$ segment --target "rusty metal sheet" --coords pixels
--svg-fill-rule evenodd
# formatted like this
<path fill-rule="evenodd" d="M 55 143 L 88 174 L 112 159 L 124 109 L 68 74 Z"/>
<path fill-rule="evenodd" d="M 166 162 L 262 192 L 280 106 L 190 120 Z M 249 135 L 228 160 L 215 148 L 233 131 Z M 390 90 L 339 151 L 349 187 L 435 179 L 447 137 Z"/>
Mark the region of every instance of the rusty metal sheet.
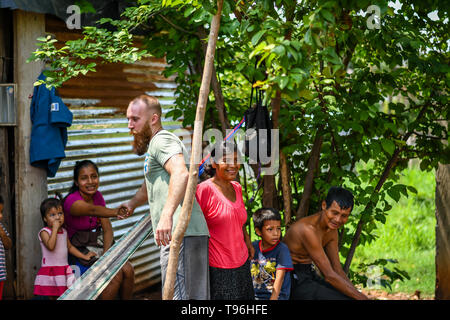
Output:
<path fill-rule="evenodd" d="M 190 151 L 192 130 L 182 130 L 181 121 L 164 116 L 174 106 L 176 85 L 173 77 L 167 79 L 161 73 L 166 64 L 164 59 L 150 58 L 131 65 L 115 64 L 99 65 L 97 72 L 68 81 L 58 92 L 73 113 L 74 117 L 72 126 L 68 128 L 68 142 L 66 148 L 66 157 L 62 162 L 55 177 L 48 179 L 48 195 L 53 196 L 56 190 L 65 195 L 72 184 L 74 164 L 77 160 L 90 159 L 98 165 L 100 173 L 100 189 L 108 207 L 116 207 L 133 196 L 143 182 L 143 157 L 139 157 L 132 153 L 131 142 L 125 114 L 127 105 L 137 94 L 146 93 L 158 98 L 163 109 L 163 126 L 176 134 Z M 135 269 L 135 291 L 142 290 L 160 281 L 161 275 L 159 261 L 159 250 L 151 237 L 133 254 L 130 260 Z M 127 220 L 111 219 L 116 240 L 126 233 L 149 210 L 147 205 L 136 209 L 135 214 Z M 74 39 L 80 36 L 79 32 L 67 30 L 63 21 L 51 16 L 46 17 L 46 30 L 62 40 Z"/>

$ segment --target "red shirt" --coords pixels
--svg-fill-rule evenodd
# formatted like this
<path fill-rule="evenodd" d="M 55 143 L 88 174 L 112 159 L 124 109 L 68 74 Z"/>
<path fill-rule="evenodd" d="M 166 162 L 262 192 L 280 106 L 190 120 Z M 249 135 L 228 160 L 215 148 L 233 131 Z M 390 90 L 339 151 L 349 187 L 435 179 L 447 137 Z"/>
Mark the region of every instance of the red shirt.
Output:
<path fill-rule="evenodd" d="M 210 179 L 197 186 L 196 197 L 204 215 L 210 232 L 209 247 L 209 265 L 213 267 L 227 269 L 236 268 L 242 266 L 248 258 L 248 250 L 244 240 L 243 231 L 243 227 L 247 219 L 247 214 L 243 200 L 242 193 L 242 187 L 238 182 L 232 181 L 233 186 L 236 194 L 236 200 L 233 202 L 226 198 Z"/>

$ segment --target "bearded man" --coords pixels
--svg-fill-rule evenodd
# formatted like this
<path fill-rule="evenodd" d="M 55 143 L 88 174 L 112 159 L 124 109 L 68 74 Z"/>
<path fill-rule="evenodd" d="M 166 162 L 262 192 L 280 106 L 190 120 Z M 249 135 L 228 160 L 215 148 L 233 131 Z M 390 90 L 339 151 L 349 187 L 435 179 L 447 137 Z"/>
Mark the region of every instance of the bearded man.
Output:
<path fill-rule="evenodd" d="M 127 111 L 128 127 L 134 138 L 132 144 L 134 152 L 139 155 L 145 155 L 144 170 L 144 182 L 133 198 L 120 206 L 128 210 L 128 215 L 132 214 L 136 208 L 148 202 L 150 210 L 155 243 L 160 247 L 160 259 L 163 289 L 168 263 L 171 237 L 178 221 L 187 184 L 189 156 L 184 145 L 177 136 L 163 128 L 161 122 L 162 110 L 157 98 L 146 95 L 140 95 L 130 102 Z M 195 198 L 190 221 L 180 249 L 173 299 L 178 300 L 209 300 L 208 240 L 209 234 L 204 216 Z"/>

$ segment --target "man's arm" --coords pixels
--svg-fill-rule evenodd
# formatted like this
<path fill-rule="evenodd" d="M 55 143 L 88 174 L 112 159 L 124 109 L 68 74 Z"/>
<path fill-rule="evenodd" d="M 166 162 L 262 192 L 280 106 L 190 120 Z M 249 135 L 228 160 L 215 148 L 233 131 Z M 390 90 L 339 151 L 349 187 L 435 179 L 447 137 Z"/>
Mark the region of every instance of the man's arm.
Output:
<path fill-rule="evenodd" d="M 334 270 L 327 255 L 322 247 L 321 241 L 317 236 L 312 228 L 308 226 L 302 226 L 300 234 L 300 239 L 312 260 L 319 269 L 327 282 L 340 292 L 350 297 L 360 300 L 365 300 L 368 298 L 358 291 L 353 285 Z"/>
<path fill-rule="evenodd" d="M 337 232 L 336 232 L 333 237 L 327 244 L 324 249 L 325 249 L 325 252 L 328 257 L 332 267 L 334 271 L 340 275 L 343 279 L 353 286 L 353 285 L 348 277 L 344 271 L 340 262 L 339 256 L 338 241 Z"/>
<path fill-rule="evenodd" d="M 144 180 L 144 181 L 139 189 L 133 197 L 133 198 L 126 202 L 121 204 L 119 207 L 119 212 L 124 212 L 121 209 L 123 208 L 127 210 L 126 214 L 120 216 L 119 218 L 121 217 L 125 218 L 131 216 L 136 208 L 147 203 L 148 197 L 145 179 Z"/>
<path fill-rule="evenodd" d="M 164 169 L 168 172 L 170 176 L 167 199 L 162 211 L 155 235 L 155 240 L 158 245 L 168 245 L 171 240 L 173 220 L 173 215 L 176 209 L 184 198 L 189 175 L 189 173 L 186 167 L 183 155 L 181 153 L 173 156 L 164 164 Z"/>

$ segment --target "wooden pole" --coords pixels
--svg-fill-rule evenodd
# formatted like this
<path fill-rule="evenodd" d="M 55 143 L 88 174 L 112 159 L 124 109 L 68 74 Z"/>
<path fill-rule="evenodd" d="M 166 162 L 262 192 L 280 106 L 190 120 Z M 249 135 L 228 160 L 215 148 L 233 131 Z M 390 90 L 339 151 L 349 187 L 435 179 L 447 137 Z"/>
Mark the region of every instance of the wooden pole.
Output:
<path fill-rule="evenodd" d="M 184 234 L 190 221 L 198 178 L 198 167 L 201 160 L 202 150 L 203 125 L 207 102 L 210 90 L 210 86 L 216 45 L 220 24 L 223 0 L 217 0 L 217 12 L 212 19 L 202 79 L 194 126 L 191 157 L 190 161 L 189 176 L 185 195 L 179 219 L 171 241 L 168 265 L 163 293 L 163 300 L 173 300 L 174 287 L 180 247 L 184 237 Z"/>
<path fill-rule="evenodd" d="M 17 125 L 15 129 L 15 175 L 16 209 L 15 215 L 16 227 L 16 261 L 17 299 L 29 299 L 33 297 L 33 291 L 36 272 L 41 265 L 41 251 L 37 235 L 42 226 L 42 219 L 36 211 L 47 196 L 47 175 L 45 169 L 33 167 L 30 163 L 29 150 L 30 146 L 32 125 L 30 117 L 30 102 L 29 95 L 33 93 L 33 85 L 43 68 L 43 64 L 39 62 L 26 63 L 30 55 L 36 48 L 36 39 L 45 35 L 45 15 L 15 9 L 13 13 L 14 29 L 14 82 L 18 84 L 17 89 Z"/>

